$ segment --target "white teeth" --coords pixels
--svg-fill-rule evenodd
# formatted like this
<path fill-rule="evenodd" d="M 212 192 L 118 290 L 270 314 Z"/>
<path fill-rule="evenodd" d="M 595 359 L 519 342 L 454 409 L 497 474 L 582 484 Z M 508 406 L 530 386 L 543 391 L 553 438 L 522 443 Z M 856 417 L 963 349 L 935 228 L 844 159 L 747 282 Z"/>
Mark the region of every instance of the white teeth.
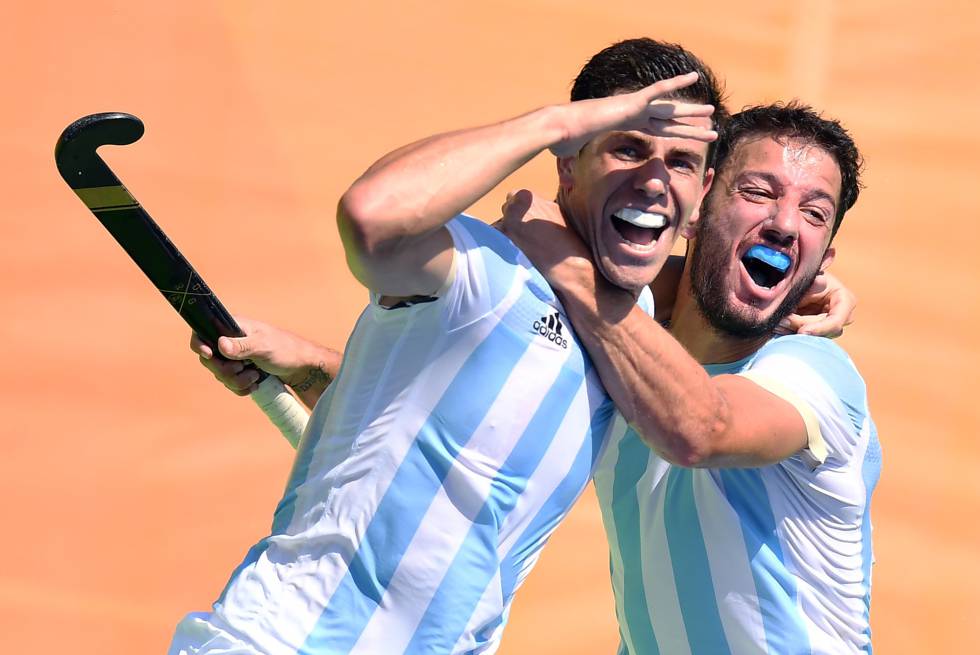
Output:
<path fill-rule="evenodd" d="M 654 229 L 665 227 L 667 224 L 667 218 L 661 214 L 644 212 L 633 208 L 623 208 L 614 213 L 614 216 L 620 219 L 639 227 Z"/>

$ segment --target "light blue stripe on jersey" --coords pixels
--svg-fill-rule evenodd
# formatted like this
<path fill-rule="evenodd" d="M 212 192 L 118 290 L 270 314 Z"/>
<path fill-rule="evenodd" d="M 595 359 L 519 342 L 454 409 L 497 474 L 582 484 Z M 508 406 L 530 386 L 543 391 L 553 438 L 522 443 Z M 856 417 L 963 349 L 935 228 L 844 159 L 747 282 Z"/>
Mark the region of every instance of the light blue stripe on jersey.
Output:
<path fill-rule="evenodd" d="M 530 342 L 512 331 L 505 318 L 473 351 L 433 410 L 430 418 L 420 430 L 379 504 L 344 578 L 324 609 L 316 625 L 305 641 L 301 653 L 346 653 L 352 648 L 378 605 L 407 548 L 461 448 L 479 425 Z M 440 421 L 443 415 L 456 415 L 459 419 L 453 427 L 463 439 L 457 442 L 446 437 L 446 426 Z M 472 383 L 479 380 L 480 393 L 474 393 Z M 459 412 L 461 407 L 467 407 L 466 413 Z"/>
<path fill-rule="evenodd" d="M 656 655 L 659 651 L 650 618 L 649 608 L 643 582 L 641 531 L 637 528 L 640 524 L 637 484 L 646 472 L 650 453 L 648 446 L 642 442 L 633 429 L 629 429 L 618 445 L 619 451 L 615 467 L 612 496 L 614 500 L 613 514 L 618 546 L 622 558 L 623 600 L 622 605 L 625 616 L 620 618 L 620 626 L 628 626 L 628 642 L 636 649 L 642 644 L 641 652 Z"/>
<path fill-rule="evenodd" d="M 677 594 L 691 652 L 695 654 L 721 655 L 730 651 L 720 617 L 706 549 L 694 495 L 693 470 L 673 466 L 669 471 L 663 508 L 668 546 L 675 580 L 684 580 L 684 584 L 677 586 Z"/>
<path fill-rule="evenodd" d="M 810 653 L 809 636 L 797 606 L 798 592 L 795 578 L 789 573 L 778 537 L 776 522 L 762 476 L 757 469 L 723 469 L 720 474 L 726 498 L 738 516 L 755 586 L 769 654 Z"/>
<path fill-rule="evenodd" d="M 876 428 L 873 421 L 865 414 L 866 431 L 869 441 L 862 464 L 861 471 L 866 493 L 865 511 L 862 523 L 862 569 L 865 588 L 865 612 L 867 644 L 865 652 L 872 653 L 870 618 L 871 570 L 873 561 L 870 508 L 871 496 L 879 478 L 882 463 L 881 458 L 881 450 Z"/>
<path fill-rule="evenodd" d="M 503 597 L 508 600 L 516 591 L 518 574 L 520 570 L 520 564 L 529 553 L 537 550 L 536 545 L 554 529 L 556 521 L 561 519 L 565 514 L 562 509 L 569 506 L 568 497 L 577 495 L 583 490 L 601 446 L 601 436 L 597 439 L 595 435 L 604 435 L 606 427 L 612 419 L 614 408 L 608 399 L 593 413 L 588 430 L 587 437 L 577 454 L 570 470 L 572 474 L 567 476 L 559 483 L 517 540 L 502 564 L 501 576 Z"/>
<path fill-rule="evenodd" d="M 465 628 L 486 587 L 496 575 L 500 564 L 497 560 L 499 528 L 524 492 L 528 480 L 543 458 L 554 438 L 571 403 L 583 382 L 581 367 L 569 362 L 563 368 L 547 393 L 515 446 L 503 464 L 487 499 L 476 517 L 470 530 L 434 595 L 406 651 L 410 653 L 423 652 L 427 643 L 455 643 Z M 577 460 L 569 474 L 573 476 L 581 470 Z M 520 475 L 508 477 L 506 471 L 520 471 Z M 588 467 L 580 478 L 587 478 Z"/>
<path fill-rule="evenodd" d="M 881 451 L 876 429 L 873 422 L 868 419 L 868 434 L 870 441 L 868 445 L 862 465 L 862 478 L 865 485 L 866 493 L 865 512 L 862 523 L 862 567 L 864 582 L 866 587 L 865 598 L 865 618 L 867 622 L 867 628 L 865 632 L 868 640 L 865 652 L 872 653 L 870 618 L 871 569 L 873 561 L 870 507 L 871 496 L 880 475 L 881 465 Z"/>

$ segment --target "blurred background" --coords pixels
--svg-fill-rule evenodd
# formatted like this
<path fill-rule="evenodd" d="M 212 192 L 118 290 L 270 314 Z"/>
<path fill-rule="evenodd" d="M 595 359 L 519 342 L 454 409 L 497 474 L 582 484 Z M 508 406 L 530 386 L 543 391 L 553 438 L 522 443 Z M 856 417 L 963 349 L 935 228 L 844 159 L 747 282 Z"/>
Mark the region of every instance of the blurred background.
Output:
<path fill-rule="evenodd" d="M 860 296 L 858 321 L 841 340 L 866 378 L 884 452 L 884 470 L 873 504 L 876 554 L 872 609 L 874 642 L 880 653 L 963 652 L 980 604 L 980 485 L 975 476 L 980 405 L 976 399 L 980 271 L 977 208 L 980 9 L 968 0 L 903 1 L 755 0 L 739 5 L 694 0 L 676 5 L 624 0 L 496 0 L 492 2 L 150 2 L 37 0 L 8 6 L 0 32 L 4 203 L 0 290 L 8 308 L 0 322 L 3 455 L 0 459 L 0 651 L 89 654 L 165 652 L 174 626 L 186 611 L 207 609 L 249 546 L 267 531 L 291 462 L 291 451 L 252 404 L 219 388 L 187 348 L 189 332 L 58 176 L 51 153 L 58 134 L 75 118 L 98 111 L 128 111 L 144 119 L 147 134 L 134 146 L 104 149 L 103 156 L 234 312 L 276 323 L 341 347 L 367 297 L 346 270 L 333 216 L 337 198 L 355 177 L 384 152 L 431 133 L 496 120 L 566 98 L 573 76 L 592 53 L 621 38 L 644 35 L 684 43 L 727 80 L 732 106 L 797 97 L 846 122 L 867 157 L 866 189 L 838 237 L 835 270 Z M 617 639 L 600 518 L 590 489 L 557 534 L 515 604 L 502 653 L 613 654 Z M 555 187 L 552 159 L 539 157 L 473 208 L 477 216 L 494 219 L 507 189 L 525 186 L 549 192 Z"/>

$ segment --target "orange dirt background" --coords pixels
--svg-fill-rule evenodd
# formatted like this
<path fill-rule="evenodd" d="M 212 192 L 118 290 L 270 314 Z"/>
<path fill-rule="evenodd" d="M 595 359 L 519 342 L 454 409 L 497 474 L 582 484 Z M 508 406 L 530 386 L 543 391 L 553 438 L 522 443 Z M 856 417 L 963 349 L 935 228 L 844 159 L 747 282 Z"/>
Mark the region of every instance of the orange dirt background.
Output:
<path fill-rule="evenodd" d="M 8 6 L 0 38 L 4 196 L 2 273 L 4 366 L 0 397 L 4 431 L 0 475 L 4 536 L 0 543 L 0 653 L 163 653 L 182 614 L 208 606 L 248 547 L 267 530 L 289 466 L 291 451 L 253 406 L 218 387 L 187 350 L 188 331 L 57 175 L 51 154 L 57 136 L 73 119 L 95 111 L 128 110 L 146 121 L 147 135 L 135 145 L 102 153 L 234 312 L 269 319 L 330 344 L 342 345 L 366 296 L 346 270 L 333 219 L 335 200 L 376 157 L 405 142 L 441 130 L 483 123 L 566 97 L 571 78 L 591 53 L 618 39 L 642 34 L 685 43 L 727 79 L 733 106 L 797 96 L 841 118 L 851 127 L 867 157 L 866 191 L 838 238 L 837 271 L 861 296 L 859 321 L 842 340 L 866 378 L 884 449 L 884 473 L 873 504 L 877 558 L 872 619 L 878 653 L 968 652 L 980 603 L 980 485 L 976 481 L 978 406 L 976 395 L 978 299 L 977 126 L 980 12 L 970 0 L 929 2 L 756 0 L 739 7 L 700 1 L 672 5 L 629 1 L 500 0 L 493 2 L 136 2 L 39 0 Z M 590 490 L 557 534 L 515 605 L 503 653 L 612 653 L 617 642 L 599 514 Z M 553 189 L 552 162 L 542 156 L 501 186 Z M 502 187 L 476 206 L 477 214 L 492 219 L 505 193 Z"/>

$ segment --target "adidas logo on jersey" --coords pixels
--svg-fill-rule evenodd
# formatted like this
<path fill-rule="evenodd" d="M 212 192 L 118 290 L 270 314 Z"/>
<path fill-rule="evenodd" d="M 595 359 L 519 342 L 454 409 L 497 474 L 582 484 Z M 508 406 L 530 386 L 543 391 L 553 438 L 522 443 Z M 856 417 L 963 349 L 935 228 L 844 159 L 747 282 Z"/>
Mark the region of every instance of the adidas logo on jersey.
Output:
<path fill-rule="evenodd" d="M 533 329 L 540 335 L 566 350 L 568 346 L 567 339 L 563 337 L 562 333 L 563 327 L 557 312 L 534 321 L 533 325 Z"/>

